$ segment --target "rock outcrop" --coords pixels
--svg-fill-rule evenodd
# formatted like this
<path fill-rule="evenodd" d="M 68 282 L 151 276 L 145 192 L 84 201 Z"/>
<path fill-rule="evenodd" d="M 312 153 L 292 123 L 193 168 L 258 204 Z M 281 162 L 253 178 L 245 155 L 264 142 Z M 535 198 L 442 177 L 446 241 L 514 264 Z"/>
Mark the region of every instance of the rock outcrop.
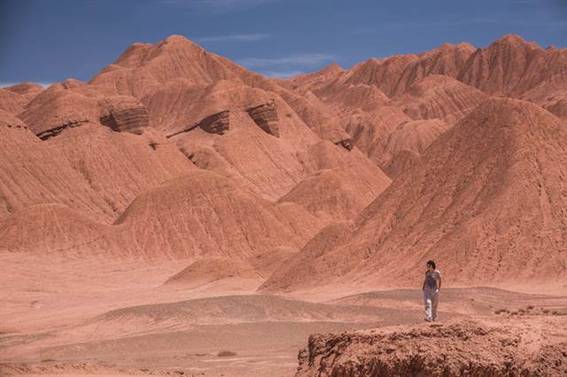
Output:
<path fill-rule="evenodd" d="M 279 138 L 280 134 L 279 132 L 278 117 L 277 107 L 274 100 L 267 103 L 251 107 L 246 110 L 247 112 L 254 121 L 262 130 L 271 135 Z"/>
<path fill-rule="evenodd" d="M 197 128 L 199 128 L 208 133 L 220 135 L 224 135 L 225 132 L 229 130 L 230 126 L 230 110 L 226 110 L 211 115 L 206 117 L 196 124 L 192 126 L 177 132 L 167 135 L 168 139 L 169 138 L 185 133 L 189 132 Z"/>
<path fill-rule="evenodd" d="M 230 126 L 230 111 L 222 111 L 206 118 L 197 124 L 197 127 L 201 128 L 203 131 L 214 134 L 222 135 L 229 130 Z"/>
<path fill-rule="evenodd" d="M 486 324 L 481 322 L 461 320 L 445 324 L 421 325 L 409 328 L 395 327 L 338 334 L 314 335 L 309 337 L 308 346 L 298 354 L 299 366 L 295 377 L 318 377 L 322 376 L 343 377 L 385 377 L 389 376 L 410 377 L 419 376 L 446 377 L 469 376 L 473 377 L 488 376 L 496 377 L 525 376 L 534 377 L 538 376 L 559 377 L 567 374 L 567 343 L 554 340 L 550 335 L 556 332 L 555 326 L 565 326 L 565 320 L 551 320 L 543 325 L 534 320 L 513 324 Z"/>
<path fill-rule="evenodd" d="M 43 140 L 56 136 L 68 129 L 81 126 L 86 123 L 101 124 L 117 132 L 128 132 L 138 134 L 149 127 L 149 114 L 146 108 L 140 101 L 133 97 L 124 95 L 120 96 L 108 96 L 89 85 L 76 80 L 68 80 L 55 84 L 35 97 L 18 116 Z"/>
<path fill-rule="evenodd" d="M 169 135 L 177 134 L 170 138 L 198 167 L 216 172 L 233 180 L 243 187 L 249 188 L 264 198 L 276 201 L 306 176 L 306 172 L 298 158 L 307 148 L 320 140 L 285 101 L 275 93 L 252 87 L 236 81 L 223 80 L 200 91 L 180 86 L 178 92 L 171 90 L 158 93 L 148 102 L 148 107 L 153 113 L 158 112 L 163 115 L 156 117 L 152 116 L 152 127 L 157 124 Z M 251 105 L 268 103 L 274 98 L 278 114 L 279 137 L 274 137 L 260 128 L 246 111 Z M 189 129 L 211 114 L 217 113 L 221 110 L 229 111 L 230 130 L 221 136 L 205 132 L 197 127 L 188 132 L 179 132 Z"/>
<path fill-rule="evenodd" d="M 210 87 L 225 81 L 235 83 L 250 89 L 259 89 L 269 93 L 269 98 L 281 98 L 300 119 L 293 120 L 304 124 L 321 138 L 330 140 L 329 133 L 343 133 L 339 122 L 326 110 L 325 105 L 299 94 L 259 74 L 251 72 L 228 60 L 205 50 L 196 44 L 181 36 L 174 35 L 154 45 L 137 43 L 128 48 L 115 62 L 104 69 L 90 82 L 93 86 L 108 94 L 128 94 L 144 101 L 148 108 L 151 119 L 177 118 L 173 123 L 158 121 L 163 129 L 169 128 L 168 132 L 172 131 L 171 125 L 177 126 L 187 117 L 178 117 L 182 113 L 187 113 L 186 106 L 174 112 L 167 113 L 169 107 L 175 107 L 182 99 L 178 97 L 187 93 L 193 94 L 192 102 Z M 278 124 L 280 128 L 284 126 L 282 119 L 288 116 L 287 109 L 282 109 L 278 101 L 278 107 L 281 112 Z M 171 96 L 174 101 L 165 101 L 163 96 Z M 252 101 L 245 106 L 262 102 Z M 236 98 L 241 97 L 243 93 L 238 93 Z M 221 107 L 212 111 L 225 109 Z"/>
<path fill-rule="evenodd" d="M 38 133 L 35 135 L 42 140 L 46 140 L 56 136 L 63 132 L 64 130 L 79 127 L 87 123 L 89 123 L 89 119 L 84 119 L 80 120 L 68 120 L 61 124 L 57 126 Z"/>
<path fill-rule="evenodd" d="M 343 139 L 336 142 L 334 144 L 342 147 L 348 151 L 351 151 L 353 147 L 352 142 L 353 141 L 349 138 L 345 139 Z"/>
<path fill-rule="evenodd" d="M 98 104 L 98 98 L 100 94 L 80 81 L 74 80 L 66 80 L 64 82 L 52 85 L 46 90 L 37 95 L 25 108 L 18 116 L 36 135 L 45 140 L 61 134 L 64 130 L 83 126 L 89 123 L 95 124 L 99 123 L 100 111 Z"/>
<path fill-rule="evenodd" d="M 136 134 L 142 133 L 149 125 L 149 114 L 145 106 L 133 97 L 127 96 L 112 96 L 104 99 L 100 101 L 101 110 L 100 123 L 110 128 L 115 131 L 124 132 L 130 132 Z"/>

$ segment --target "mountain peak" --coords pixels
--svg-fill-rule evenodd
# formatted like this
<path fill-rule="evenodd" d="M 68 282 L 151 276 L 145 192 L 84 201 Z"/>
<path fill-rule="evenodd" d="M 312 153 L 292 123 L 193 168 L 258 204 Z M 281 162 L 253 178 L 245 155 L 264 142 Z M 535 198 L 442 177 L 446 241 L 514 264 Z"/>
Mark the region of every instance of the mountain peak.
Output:
<path fill-rule="evenodd" d="M 173 42 L 186 42 L 191 41 L 189 39 L 182 35 L 176 34 L 172 34 L 165 39 L 165 41 L 170 43 Z"/>
<path fill-rule="evenodd" d="M 490 45 L 492 46 L 505 45 L 518 47 L 522 46 L 540 49 L 541 47 L 537 43 L 533 42 L 529 42 L 524 39 L 520 36 L 516 34 L 506 34 Z"/>
<path fill-rule="evenodd" d="M 496 41 L 496 42 L 500 41 L 510 43 L 526 43 L 526 41 L 520 36 L 516 34 L 506 34 Z"/>
<path fill-rule="evenodd" d="M 201 51 L 204 49 L 184 36 L 173 34 L 155 44 L 147 43 L 135 42 L 130 45 L 115 62 L 115 64 L 128 67 L 135 67 L 148 60 L 160 55 L 163 51 L 180 50 L 192 50 Z"/>
<path fill-rule="evenodd" d="M 472 44 L 464 42 L 458 44 L 446 43 L 442 44 L 442 45 L 432 51 L 442 51 L 463 50 L 468 50 L 472 52 L 476 49 Z"/>
<path fill-rule="evenodd" d="M 344 70 L 340 65 L 335 62 L 329 64 L 322 69 L 321 69 L 320 73 L 326 74 L 329 73 L 338 73 L 343 71 Z"/>
<path fill-rule="evenodd" d="M 159 47 L 164 46 L 198 46 L 198 44 L 183 35 L 174 34 L 169 36 L 157 44 Z"/>

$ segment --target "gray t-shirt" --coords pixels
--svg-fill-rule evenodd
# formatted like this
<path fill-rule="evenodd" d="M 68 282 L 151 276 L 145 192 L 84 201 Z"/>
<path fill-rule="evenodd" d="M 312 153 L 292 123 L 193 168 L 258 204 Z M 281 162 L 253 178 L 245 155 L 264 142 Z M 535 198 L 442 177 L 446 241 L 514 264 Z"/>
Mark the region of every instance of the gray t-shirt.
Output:
<path fill-rule="evenodd" d="M 432 272 L 427 271 L 426 274 L 425 281 L 426 279 L 426 288 L 433 289 L 433 290 L 438 289 L 437 283 L 437 279 L 441 279 L 441 274 L 439 270 L 435 270 Z"/>

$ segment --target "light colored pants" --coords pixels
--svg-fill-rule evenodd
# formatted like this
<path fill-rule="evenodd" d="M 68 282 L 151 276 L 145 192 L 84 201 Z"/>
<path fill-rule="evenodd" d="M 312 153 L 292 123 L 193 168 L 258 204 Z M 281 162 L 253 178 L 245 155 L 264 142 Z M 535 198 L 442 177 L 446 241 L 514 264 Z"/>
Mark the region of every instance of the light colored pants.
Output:
<path fill-rule="evenodd" d="M 425 319 L 429 321 L 435 321 L 437 318 L 437 310 L 439 294 L 437 289 L 431 289 L 426 287 L 423 292 L 424 293 L 425 315 Z"/>

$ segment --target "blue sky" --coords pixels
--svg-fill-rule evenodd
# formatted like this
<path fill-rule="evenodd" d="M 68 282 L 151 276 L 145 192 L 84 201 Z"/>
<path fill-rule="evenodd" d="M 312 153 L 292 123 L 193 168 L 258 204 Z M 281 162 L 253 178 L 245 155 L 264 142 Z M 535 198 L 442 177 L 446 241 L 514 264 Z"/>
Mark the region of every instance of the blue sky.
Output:
<path fill-rule="evenodd" d="M 561 48 L 567 46 L 567 0 L 483 0 L 469 1 L 447 0 L 398 0 L 394 1 L 362 0 L 341 1 L 337 0 L 57 0 L 0 0 L 0 85 L 21 81 L 52 82 L 71 77 L 86 81 L 112 61 L 130 44 L 137 41 L 156 42 L 172 34 L 181 34 L 199 43 L 206 48 L 229 58 L 255 71 L 274 76 L 284 76 L 296 73 L 314 71 L 332 62 L 347 67 L 371 57 L 382 57 L 394 54 L 420 52 L 433 48 L 445 42 L 456 43 L 465 41 L 481 47 L 507 33 L 516 33 L 545 47 L 551 44 Z"/>

